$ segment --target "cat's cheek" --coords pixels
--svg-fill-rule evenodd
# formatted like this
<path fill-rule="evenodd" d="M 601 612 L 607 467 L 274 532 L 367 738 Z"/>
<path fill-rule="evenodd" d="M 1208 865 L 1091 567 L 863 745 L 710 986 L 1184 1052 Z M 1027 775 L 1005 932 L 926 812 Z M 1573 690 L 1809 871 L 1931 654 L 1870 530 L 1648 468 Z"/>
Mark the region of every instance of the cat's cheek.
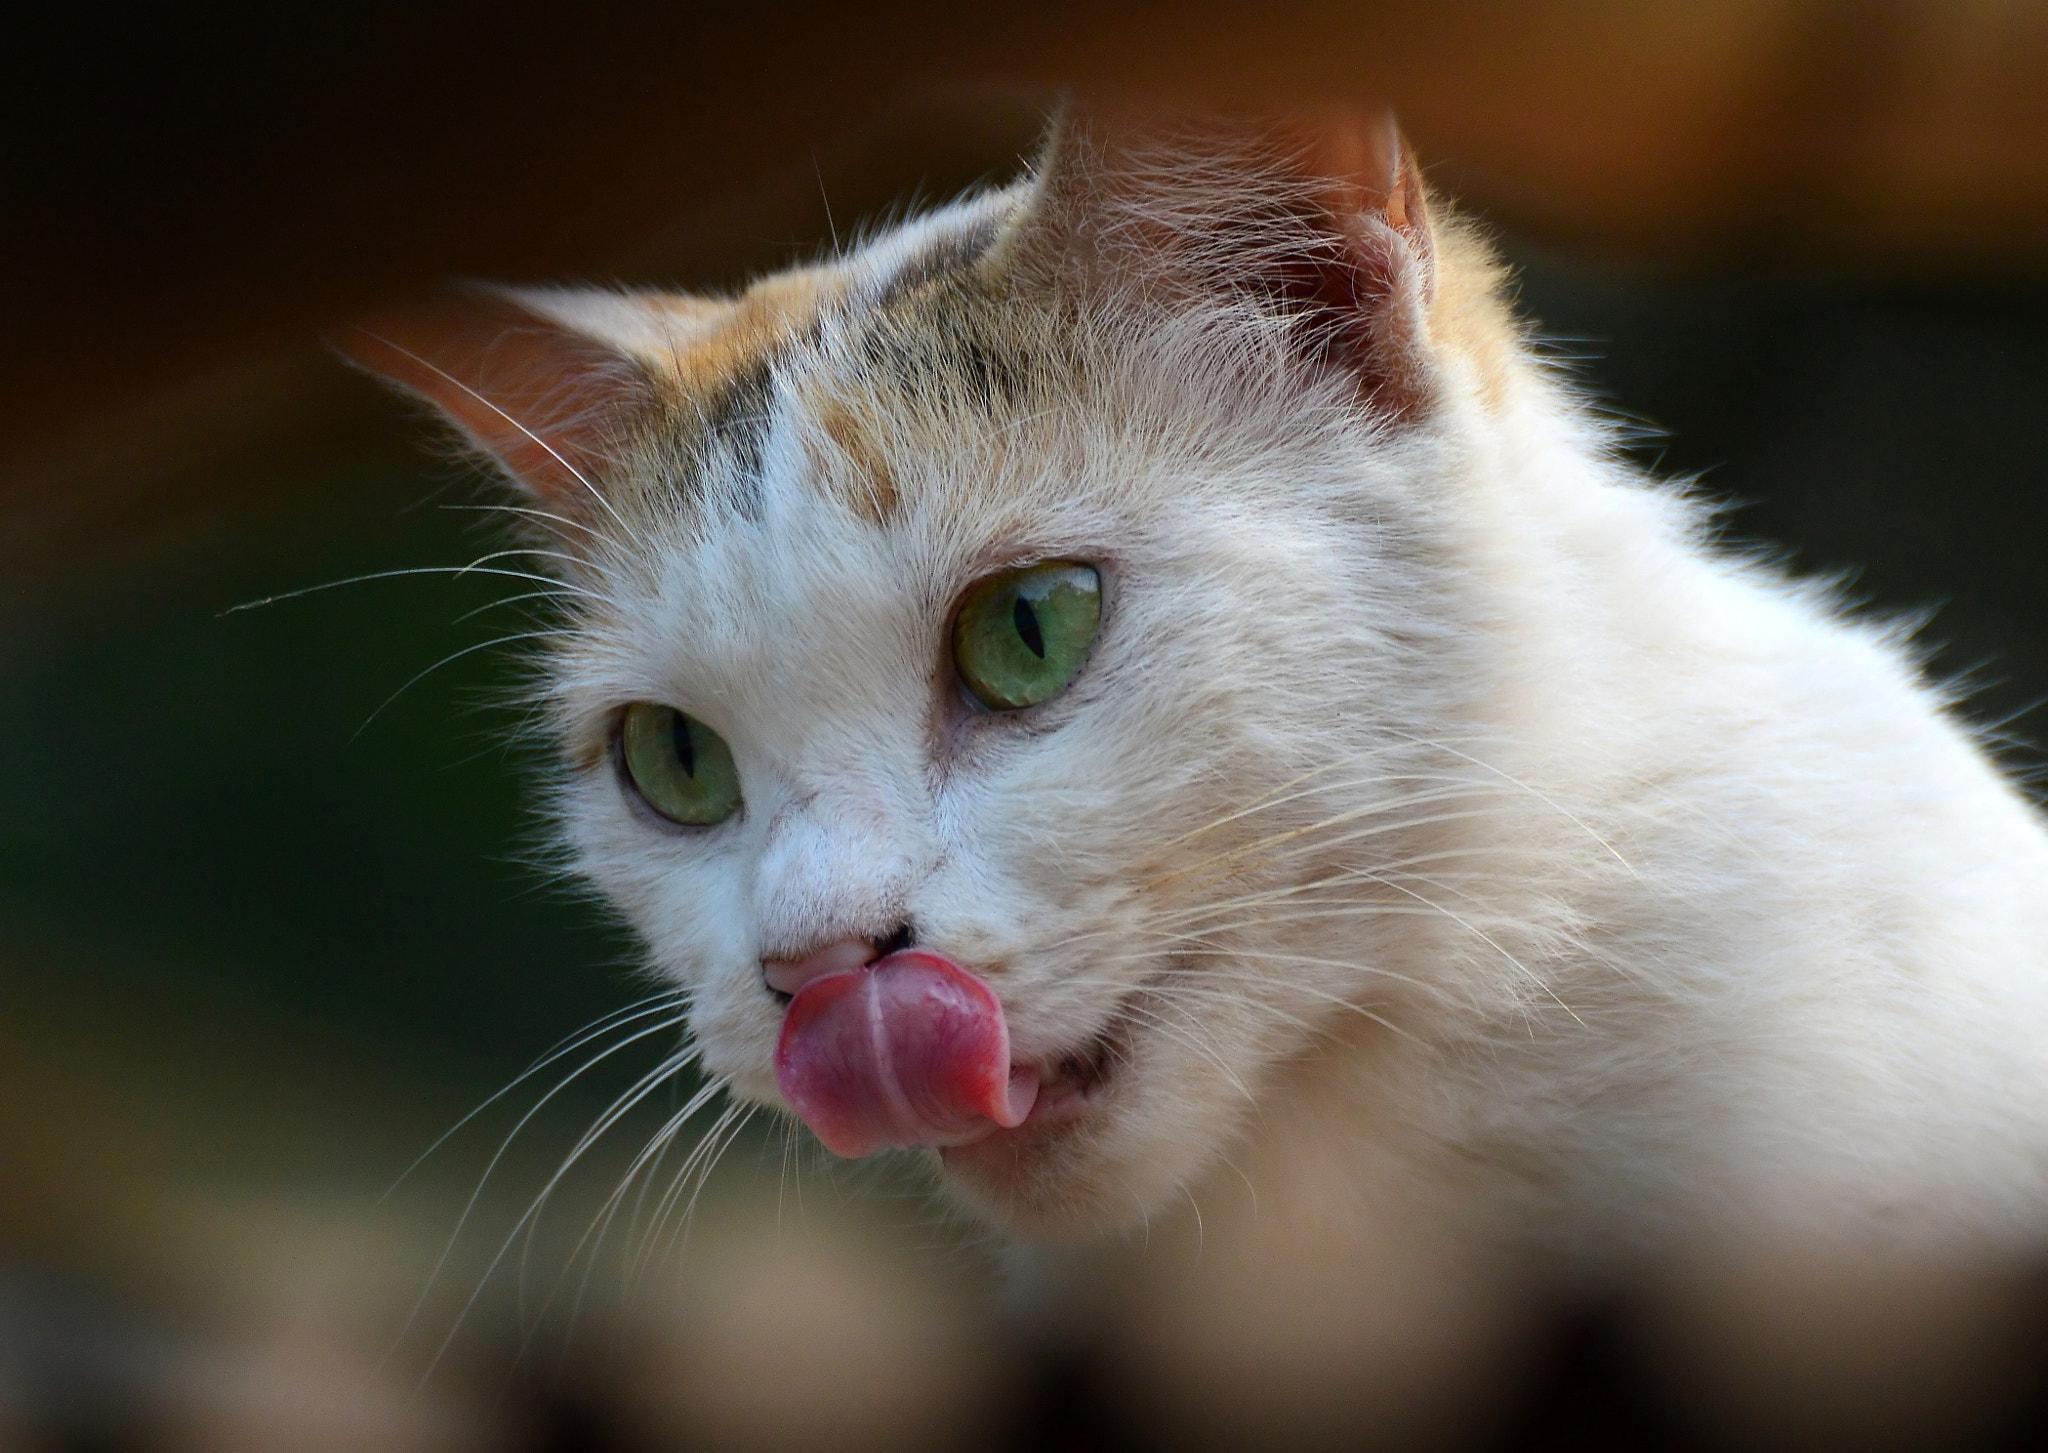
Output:
<path fill-rule="evenodd" d="M 773 1052 L 781 1020 L 781 1008 L 762 991 L 755 973 L 752 982 L 739 983 L 736 976 L 726 976 L 701 984 L 690 1015 L 689 1028 L 700 1054 L 699 1067 L 704 1074 L 728 1080 L 735 1095 L 746 1100 L 778 1105 L 782 1103 L 773 1072 Z"/>

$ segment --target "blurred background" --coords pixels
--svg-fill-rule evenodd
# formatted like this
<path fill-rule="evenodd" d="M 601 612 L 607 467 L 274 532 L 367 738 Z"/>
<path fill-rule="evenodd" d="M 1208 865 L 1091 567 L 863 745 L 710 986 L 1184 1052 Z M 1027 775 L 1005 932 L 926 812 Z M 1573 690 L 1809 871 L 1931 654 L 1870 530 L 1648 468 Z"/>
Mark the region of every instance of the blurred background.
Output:
<path fill-rule="evenodd" d="M 2041 541 L 2048 503 L 2048 7 L 2016 0 L 1638 0 L 1558 6 L 1361 3 L 926 13 L 907 7 L 458 7 L 49 16 L 0 55 L 0 254 L 11 282 L 0 417 L 0 1448 L 640 1447 L 798 1440 L 1121 1447 L 1156 1436 L 1082 1351 L 1004 1342 L 989 1311 L 995 1255 L 891 1168 L 848 1173 L 761 1124 L 722 1123 L 717 1173 L 690 1128 L 655 1173 L 626 1182 L 635 1152 L 691 1092 L 666 1085 L 584 1154 L 578 1137 L 675 1046 L 656 1017 L 604 1020 L 647 996 L 628 941 L 544 866 L 518 723 L 518 581 L 415 573 L 231 609 L 347 577 L 462 564 L 494 547 L 487 486 L 422 449 L 420 421 L 322 352 L 323 329 L 458 276 L 729 287 L 907 205 L 1013 175 L 1054 97 L 1075 86 L 1188 102 L 1391 101 L 1437 185 L 1491 222 L 1544 337 L 1606 405 L 1641 425 L 1640 461 L 1740 503 L 1729 525 L 1890 612 L 1931 609 L 1935 669 L 1973 685 L 1972 716 L 2026 738 L 2048 684 Z M 1481 1441 L 1743 1426 L 1641 1358 L 1625 1310 L 1593 1307 L 1457 1428 Z M 596 1035 L 510 1089 L 390 1188 L 449 1126 L 587 1025 Z"/>

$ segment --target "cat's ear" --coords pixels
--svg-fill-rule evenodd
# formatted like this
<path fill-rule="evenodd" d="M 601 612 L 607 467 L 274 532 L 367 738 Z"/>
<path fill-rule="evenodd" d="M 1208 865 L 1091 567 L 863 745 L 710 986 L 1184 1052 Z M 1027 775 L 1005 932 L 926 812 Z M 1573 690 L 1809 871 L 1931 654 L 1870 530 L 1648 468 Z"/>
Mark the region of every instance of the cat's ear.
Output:
<path fill-rule="evenodd" d="M 612 295 L 474 289 L 419 305 L 387 311 L 337 332 L 331 342 L 346 358 L 435 407 L 468 442 L 551 508 L 574 508 L 592 501 L 632 443 L 652 423 L 664 400 L 656 372 L 635 345 L 649 323 L 625 300 Z"/>
<path fill-rule="evenodd" d="M 1124 111 L 1069 107 L 1056 118 L 1036 164 L 1030 196 L 1001 245 L 1016 265 L 1056 271 L 1070 287 L 1249 300 L 1291 318 L 1300 347 L 1355 374 L 1368 405 L 1388 417 L 1407 417 L 1426 406 L 1434 382 L 1428 323 L 1436 282 L 1437 249 L 1418 167 L 1390 114 L 1314 113 L 1256 120 L 1180 122 Z"/>

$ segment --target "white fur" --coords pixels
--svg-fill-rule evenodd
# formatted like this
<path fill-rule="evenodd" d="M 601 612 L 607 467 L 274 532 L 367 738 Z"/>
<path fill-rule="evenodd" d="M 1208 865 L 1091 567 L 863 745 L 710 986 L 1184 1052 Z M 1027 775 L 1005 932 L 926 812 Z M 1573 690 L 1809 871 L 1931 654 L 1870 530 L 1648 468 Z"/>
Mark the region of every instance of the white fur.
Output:
<path fill-rule="evenodd" d="M 964 1188 L 979 1208 L 1029 1236 L 1084 1241 L 1193 1207 L 1257 1198 L 1270 1222 L 1409 1217 L 1436 1237 L 1599 1261 L 1776 1227 L 1855 1242 L 2019 1246 L 2041 1233 L 2048 1188 L 2048 842 L 2040 818 L 1924 683 L 1897 635 L 1847 618 L 1821 593 L 1710 546 L 1702 508 L 1623 469 L 1591 415 L 1526 355 L 1495 377 L 1441 349 L 1422 415 L 1391 425 L 1289 351 L 1290 329 L 1242 298 L 1174 299 L 1098 280 L 1070 297 L 1016 301 L 1018 350 L 1063 349 L 1084 366 L 1038 386 L 1037 407 L 991 420 L 886 389 L 855 344 L 872 291 L 937 236 L 1029 198 L 1010 194 L 921 222 L 845 262 L 851 297 L 778 372 L 754 519 L 733 507 L 747 481 L 702 479 L 671 510 L 640 503 L 586 572 L 608 600 L 579 618 L 554 663 L 566 736 L 593 759 L 611 713 L 628 700 L 672 702 L 725 735 L 743 777 L 744 813 L 718 829 L 676 832 L 633 808 L 606 763 L 568 780 L 560 804 L 579 864 L 637 924 L 661 973 L 689 987 L 704 1064 L 745 1096 L 777 1101 L 769 1063 L 781 1010 L 760 984 L 760 959 L 901 922 L 998 986 L 1021 1059 L 1060 1055 L 1135 1001 L 1142 1017 L 1098 1120 L 1015 1195 Z M 947 615 L 963 589 L 1001 564 L 1053 556 L 1098 561 L 1109 592 L 1098 649 L 1071 692 L 1022 719 L 945 717 Z M 860 467 L 817 424 L 818 400 L 858 395 L 903 502 L 881 526 L 853 507 Z"/>

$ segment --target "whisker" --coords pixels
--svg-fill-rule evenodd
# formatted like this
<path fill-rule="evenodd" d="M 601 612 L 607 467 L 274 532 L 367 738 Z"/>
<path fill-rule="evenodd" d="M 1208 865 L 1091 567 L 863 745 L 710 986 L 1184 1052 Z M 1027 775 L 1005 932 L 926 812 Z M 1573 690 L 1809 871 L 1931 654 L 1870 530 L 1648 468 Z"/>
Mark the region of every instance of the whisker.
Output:
<path fill-rule="evenodd" d="M 660 1062 L 626 1090 L 612 1100 L 575 1142 L 559 1169 L 564 1171 L 654 1092 L 695 1061 L 699 1052 L 695 1046 L 686 1046 Z M 536 1201 L 527 1227 L 518 1270 L 517 1286 L 520 1305 L 523 1311 L 528 1268 L 535 1235 L 542 1220 L 553 1188 L 560 1178 L 559 1174 L 551 1178 Z"/>
<path fill-rule="evenodd" d="M 1558 996 L 1551 986 L 1494 938 L 1455 912 L 1438 904 L 1400 883 L 1389 879 L 1375 879 L 1396 892 L 1404 893 L 1429 906 L 1437 908 L 1445 917 L 1489 946 L 1514 968 L 1534 984 L 1582 1028 L 1588 1028 L 1578 1014 Z"/>
<path fill-rule="evenodd" d="M 1403 808 L 1427 805 L 1484 790 L 1479 784 L 1463 783 L 1456 789 L 1436 789 L 1346 809 L 1317 822 L 1272 833 L 1214 855 L 1166 872 L 1147 881 L 1145 887 L 1153 889 L 1218 863 L 1244 859 L 1268 848 L 1283 845 L 1347 822 L 1383 815 Z M 1405 820 L 1393 826 L 1397 828 L 1411 825 Z M 1327 846 L 1321 842 L 1312 847 Z"/>
<path fill-rule="evenodd" d="M 563 515 L 533 507 L 495 503 L 444 504 L 437 507 L 442 510 L 460 512 L 484 512 L 505 513 L 534 518 L 556 525 L 574 529 L 602 543 L 609 543 L 608 538 L 584 523 Z M 589 563 L 578 557 L 578 564 Z"/>
<path fill-rule="evenodd" d="M 1251 1090 L 1215 1049 L 1191 1030 L 1183 1030 L 1134 1002 L 1125 1004 L 1123 1012 L 1150 1024 L 1155 1030 L 1177 1040 L 1209 1059 L 1248 1102 L 1256 1106 L 1258 1102 Z"/>
<path fill-rule="evenodd" d="M 722 1080 L 713 1080 L 701 1086 L 678 1111 L 663 1124 L 636 1155 L 616 1186 L 593 1216 L 570 1253 L 563 1270 L 536 1314 L 535 1328 L 544 1323 L 548 1313 L 579 1258 L 585 1260 L 585 1270 L 568 1313 L 564 1337 L 571 1335 L 581 1315 L 604 1242 L 636 1179 L 644 1190 L 647 1183 L 645 1172 L 650 1176 L 689 1120 L 726 1088 Z"/>
<path fill-rule="evenodd" d="M 1393 748 L 1384 747 L 1351 757 L 1336 758 L 1309 769 L 1277 785 L 1268 795 L 1165 842 L 1161 848 L 1177 846 L 1248 816 L 1320 794 L 1338 793 L 1387 782 L 1428 780 L 1447 781 L 1470 781 L 1451 773 L 1415 771 L 1379 774 L 1293 791 L 1287 790 L 1323 774 L 1356 765 L 1360 761 L 1390 754 Z"/>
<path fill-rule="evenodd" d="M 381 703 L 351 735 L 350 742 L 357 741 L 381 715 L 413 686 L 443 668 L 459 660 L 482 651 L 523 641 L 548 638 L 559 633 L 552 629 L 539 629 L 507 634 L 462 648 L 447 655 L 411 677 Z"/>
<path fill-rule="evenodd" d="M 454 618 L 450 625 L 461 625 L 472 619 L 494 610 L 535 600 L 559 598 L 559 592 L 545 589 L 517 593 L 491 601 L 468 610 Z"/>
<path fill-rule="evenodd" d="M 1155 979 L 1143 985 L 1143 994 L 1163 1002 L 1186 1000 L 1193 1002 L 1226 1004 L 1245 1007 L 1278 1019 L 1306 1033 L 1318 1033 L 1317 1026 L 1273 1004 L 1236 992 L 1217 981 L 1197 982 L 1185 977 Z M 1115 991 L 1129 986 L 1117 979 L 1077 977 L 1063 982 L 1071 986 L 1096 986 Z M 1126 959 L 1107 960 L 1109 965 L 1147 962 L 1149 956 L 1134 955 Z"/>
<path fill-rule="evenodd" d="M 711 1155 L 698 1175 L 696 1186 L 683 1210 L 679 1230 L 685 1238 L 693 1221 L 694 1211 L 700 1197 L 708 1187 L 719 1163 L 745 1130 L 755 1114 L 762 1108 L 759 1103 L 748 1103 L 718 1149 Z"/>
<path fill-rule="evenodd" d="M 1518 804 L 1498 802 L 1491 806 L 1435 813 L 1365 826 L 1329 838 L 1300 842 L 1285 852 L 1270 855 L 1255 865 L 1262 870 L 1269 870 L 1310 854 L 1328 852 L 1333 849 L 1393 833 L 1403 833 L 1453 822 L 1475 820 L 1512 814 L 1519 811 Z M 1453 801 L 1489 790 L 1481 786 L 1469 792 L 1433 794 L 1432 801 Z M 1299 839 L 1332 824 L 1326 823 L 1297 831 L 1289 836 Z M 1373 815 L 1369 809 L 1340 816 L 1353 820 Z"/>
<path fill-rule="evenodd" d="M 648 1017 L 674 1008 L 683 996 L 683 991 L 670 989 L 610 1012 L 552 1046 L 544 1055 L 464 1115 L 440 1135 L 406 1167 L 378 1199 L 378 1206 L 388 1200 L 420 1166 L 462 1129 L 528 1079 L 582 1046 L 636 1019 Z"/>
<path fill-rule="evenodd" d="M 658 1237 L 660 1228 L 674 1211 L 684 1184 L 692 1182 L 687 1201 L 682 1205 L 675 1230 L 664 1254 L 673 1257 L 684 1243 L 693 1220 L 694 1210 L 719 1161 L 760 1106 L 735 1102 L 728 1108 L 677 1174 L 667 1209 L 658 1208 L 650 1236 Z M 644 1269 L 645 1262 L 635 1270 L 636 1279 Z M 647 1251 L 654 1250 L 651 1241 Z M 692 1178 L 693 1161 L 696 1173 Z"/>
<path fill-rule="evenodd" d="M 1538 987 L 1584 1028 L 1584 1022 L 1556 993 L 1550 985 L 1483 929 L 1467 918 L 1414 890 L 1393 876 L 1365 869 L 1353 869 L 1324 879 L 1273 891 L 1264 898 L 1273 901 L 1337 882 L 1358 881 L 1374 883 L 1410 898 L 1431 916 L 1440 916 L 1480 939 Z M 1212 927 L 1203 931 L 1205 935 L 1223 931 Z M 1383 911 L 1391 905 L 1373 905 L 1376 911 Z M 1414 881 L 1429 882 L 1417 875 Z M 1203 912 L 1216 912 L 1205 905 Z M 1200 914 L 1189 915 L 1199 922 Z"/>
<path fill-rule="evenodd" d="M 1419 1042 L 1414 1034 L 1375 1011 L 1352 1000 L 1318 987 L 1290 980 L 1287 987 L 1289 993 L 1298 993 L 1341 1010 L 1363 1017 L 1396 1035 L 1412 1042 Z M 1216 981 L 1207 981 L 1203 987 L 1210 989 L 1215 1000 L 1230 1003 L 1278 1018 L 1312 1035 L 1330 1033 L 1327 1028 L 1309 1023 L 1265 1000 L 1251 995 L 1231 992 Z M 1151 985 L 1147 988 L 1165 999 L 1188 992 L 1193 986 L 1183 979 Z M 1151 955 L 1134 955 L 1107 961 L 1108 965 L 1152 962 Z M 1287 962 L 1294 956 L 1244 954 L 1232 956 L 1242 961 L 1269 956 Z M 1098 980 L 1103 986 L 1111 989 L 1124 987 L 1118 980 Z M 1340 963 L 1335 966 L 1353 969 L 1370 967 Z"/>
<path fill-rule="evenodd" d="M 617 1101 L 600 1131 L 585 1135 L 552 1175 L 515 1223 L 486 1266 L 475 1288 L 460 1310 L 422 1375 L 422 1385 L 433 1373 L 445 1356 L 492 1277 L 566 1174 L 596 1142 L 603 1129 L 609 1129 L 625 1111 L 617 1110 Z M 657 1080 L 641 1091 L 641 1099 L 661 1082 Z M 695 1056 L 693 1050 L 674 1067 L 679 1068 Z"/>
<path fill-rule="evenodd" d="M 1577 826 L 1608 853 L 1634 878 L 1641 879 L 1636 869 L 1612 844 L 1577 815 L 1537 788 L 1496 766 L 1445 742 L 1415 737 L 1406 737 L 1417 745 L 1446 752 L 1498 777 L 1534 797 Z"/>
<path fill-rule="evenodd" d="M 404 567 L 375 571 L 319 583 L 236 604 L 219 612 L 220 618 L 340 588 L 383 580 L 435 575 L 459 577 L 466 575 L 507 578 L 542 584 L 566 594 L 608 602 L 608 597 L 545 574 L 497 567 L 469 565 Z"/>
<path fill-rule="evenodd" d="M 692 1147 L 672 1176 L 655 1206 L 646 1230 L 631 1258 L 628 1279 L 638 1282 L 652 1263 L 662 1231 L 684 1194 L 684 1189 L 694 1169 L 708 1156 L 715 1141 L 740 1113 L 739 1102 L 727 1103 L 718 1117 Z"/>
<path fill-rule="evenodd" d="M 1175 958 L 1222 958 L 1240 961 L 1267 960 L 1294 962 L 1370 975 L 1374 978 L 1403 985 L 1446 1002 L 1450 998 L 1443 987 L 1391 969 L 1353 960 L 1327 958 L 1274 949 L 1239 947 L 1214 943 L 1208 933 L 1175 935 L 1162 941 L 1175 947 L 1163 949 L 1155 947 L 1143 952 L 1104 960 L 1105 964 L 1149 961 L 1164 952 Z M 1415 916 L 1436 916 L 1432 911 L 1416 906 Z M 1289 989 L 1303 987 L 1290 981 Z M 1180 946 L 1192 943 L 1197 947 Z"/>
<path fill-rule="evenodd" d="M 520 1118 L 492 1156 L 460 1214 L 448 1240 L 426 1280 L 385 1360 L 393 1354 L 406 1338 L 442 1274 L 494 1173 L 522 1131 L 559 1093 L 596 1066 L 638 1042 L 682 1025 L 683 1016 L 677 1015 L 640 1030 L 596 1054 L 549 1089 Z M 473 1295 L 464 1309 L 464 1315 L 477 1298 Z"/>
<path fill-rule="evenodd" d="M 427 369 L 490 410 L 547 453 L 611 518 L 628 540 L 637 545 L 645 545 L 610 502 L 587 477 L 549 442 L 494 401 L 438 365 L 390 339 L 361 329 L 369 337 Z"/>

